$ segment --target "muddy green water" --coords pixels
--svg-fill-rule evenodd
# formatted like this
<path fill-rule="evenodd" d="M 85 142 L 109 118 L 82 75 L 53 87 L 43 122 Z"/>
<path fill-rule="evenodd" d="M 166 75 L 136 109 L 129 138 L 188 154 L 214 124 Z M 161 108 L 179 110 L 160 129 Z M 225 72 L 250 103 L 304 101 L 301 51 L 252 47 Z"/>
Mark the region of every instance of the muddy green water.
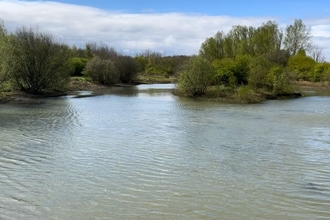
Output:
<path fill-rule="evenodd" d="M 242 219 L 248 220 L 265 219 L 307 219 L 330 219 L 330 95 L 319 94 L 297 99 L 270 101 L 254 105 L 223 104 L 214 102 L 194 101 L 173 96 L 169 91 L 174 85 L 141 85 L 141 86 L 119 89 L 116 94 L 83 98 L 65 97 L 47 100 L 42 104 L 25 105 L 19 104 L 0 105 L 0 219 L 75 219 L 79 220 L 102 219 Z"/>

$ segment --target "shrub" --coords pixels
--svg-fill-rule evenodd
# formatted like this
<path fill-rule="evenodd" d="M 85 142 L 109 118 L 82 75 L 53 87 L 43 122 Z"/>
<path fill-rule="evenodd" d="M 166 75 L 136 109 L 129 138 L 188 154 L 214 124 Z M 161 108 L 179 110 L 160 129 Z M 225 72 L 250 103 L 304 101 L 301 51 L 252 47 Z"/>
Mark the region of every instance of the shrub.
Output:
<path fill-rule="evenodd" d="M 251 87 L 256 90 L 256 89 L 267 88 L 272 89 L 272 84 L 267 76 L 267 75 L 273 64 L 264 57 L 263 56 L 259 56 L 252 59 L 249 65 L 249 69 L 248 84 Z"/>
<path fill-rule="evenodd" d="M 119 75 L 118 70 L 117 70 L 113 61 L 106 59 L 102 59 L 96 56 L 95 57 L 88 61 L 85 68 L 85 74 L 90 77 L 91 77 L 92 81 L 95 82 L 102 84 L 111 85 L 119 82 Z"/>
<path fill-rule="evenodd" d="M 275 66 L 271 68 L 268 74 L 269 83 L 272 84 L 272 91 L 275 95 L 279 95 L 288 94 L 293 92 L 293 89 L 291 85 L 291 80 L 290 80 L 288 72 L 283 67 L 277 66 Z"/>
<path fill-rule="evenodd" d="M 85 68 L 86 64 L 88 60 L 87 58 L 73 57 L 70 60 L 70 68 L 72 69 L 71 74 L 71 76 L 83 76 L 83 72 Z"/>
<path fill-rule="evenodd" d="M 130 83 L 134 81 L 137 75 L 139 67 L 138 66 L 136 61 L 132 57 L 128 56 L 124 56 L 120 55 L 119 57 L 118 55 L 115 61 L 115 62 L 117 69 L 119 72 L 120 81 L 123 83 Z"/>
<path fill-rule="evenodd" d="M 192 97 L 194 97 L 204 95 L 208 87 L 211 83 L 214 75 L 214 69 L 211 63 L 207 60 L 201 57 L 197 56 L 192 58 L 191 58 L 187 64 L 180 73 L 179 75 L 178 82 L 178 87 L 179 91 L 185 95 Z"/>
<path fill-rule="evenodd" d="M 238 56 L 235 58 L 225 58 L 221 60 L 215 60 L 213 63 L 216 72 L 216 76 L 215 83 L 217 84 L 221 83 L 222 84 L 229 85 L 233 87 L 239 85 L 243 85 L 247 84 L 247 81 L 249 69 L 249 64 L 250 60 L 248 56 Z"/>
<path fill-rule="evenodd" d="M 287 66 L 288 61 L 290 56 L 288 51 L 284 50 L 274 50 L 276 51 L 271 51 L 266 54 L 267 59 L 271 62 L 278 65 L 283 66 Z"/>
<path fill-rule="evenodd" d="M 15 84 L 17 86 L 22 90 L 28 93 L 39 94 L 52 91 L 61 90 L 67 84 L 69 79 L 68 62 L 70 53 L 67 45 L 56 43 L 51 35 L 45 33 L 41 33 L 31 28 L 27 28 L 23 27 L 18 29 L 13 37 L 10 38 L 9 45 L 8 63 L 6 64 L 11 67 L 7 69 Z"/>
<path fill-rule="evenodd" d="M 321 77 L 321 81 L 328 82 L 329 84 L 330 80 L 330 63 L 322 63 L 323 67 L 323 69 L 322 67 L 323 71 Z"/>
<path fill-rule="evenodd" d="M 237 91 L 237 95 L 239 99 L 240 102 L 245 103 L 257 103 L 261 101 L 262 101 L 262 99 L 251 87 L 247 86 L 240 86 Z"/>
<path fill-rule="evenodd" d="M 314 59 L 308 56 L 306 56 L 305 52 L 302 50 L 300 50 L 297 54 L 289 58 L 288 65 L 288 66 L 290 70 L 291 71 L 297 75 L 298 79 L 306 80 L 309 81 L 313 81 L 313 70 L 316 63 Z"/>
<path fill-rule="evenodd" d="M 329 81 L 330 71 L 330 64 L 328 63 L 319 63 L 315 65 L 309 76 L 310 79 L 314 82 L 325 81 Z"/>

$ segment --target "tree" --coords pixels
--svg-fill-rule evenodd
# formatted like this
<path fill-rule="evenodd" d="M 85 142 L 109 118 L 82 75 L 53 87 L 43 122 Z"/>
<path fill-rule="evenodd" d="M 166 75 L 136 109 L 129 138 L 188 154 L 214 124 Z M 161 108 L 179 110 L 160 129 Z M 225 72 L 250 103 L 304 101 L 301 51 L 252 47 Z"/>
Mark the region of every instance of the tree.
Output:
<path fill-rule="evenodd" d="M 281 30 L 278 28 L 278 24 L 277 23 L 272 21 L 268 21 L 268 22 L 263 24 L 255 30 L 252 37 L 253 39 L 253 45 L 254 55 L 264 55 L 271 52 L 280 50 L 282 41 L 283 34 Z"/>
<path fill-rule="evenodd" d="M 319 47 L 315 45 L 314 45 L 312 46 L 311 46 L 310 50 L 310 54 L 311 56 L 316 62 L 321 63 L 325 62 L 326 59 L 324 55 L 323 56 L 323 52 L 322 48 Z"/>
<path fill-rule="evenodd" d="M 68 46 L 55 42 L 52 36 L 46 33 L 42 33 L 32 28 L 21 27 L 17 29 L 14 35 L 9 42 L 9 57 L 7 65 L 11 67 L 8 70 L 10 75 L 13 79 L 14 83 L 22 90 L 28 93 L 37 94 L 61 90 L 65 86 L 69 79 L 68 62 L 70 54 Z"/>
<path fill-rule="evenodd" d="M 306 52 L 303 50 L 299 50 L 297 54 L 295 56 L 291 56 L 289 59 L 288 64 L 289 70 L 293 73 L 297 75 L 298 79 L 314 81 L 313 72 L 314 67 L 316 64 L 315 60 L 312 58 L 306 55 Z"/>
<path fill-rule="evenodd" d="M 277 49 L 279 50 L 271 51 L 265 54 L 267 59 L 271 62 L 273 63 L 284 67 L 287 66 L 288 61 L 290 56 L 288 52 L 288 51 L 281 49 Z"/>
<path fill-rule="evenodd" d="M 272 89 L 272 83 L 269 83 L 269 81 L 267 76 L 270 70 L 274 65 L 269 61 L 268 61 L 266 57 L 262 56 L 257 56 L 259 57 L 254 57 L 250 62 L 249 66 L 249 70 L 248 85 L 252 88 L 256 90 L 258 89 L 265 88 Z"/>
<path fill-rule="evenodd" d="M 119 82 L 119 74 L 114 62 L 109 59 L 101 59 L 100 57 L 96 56 L 89 60 L 86 65 L 85 70 L 86 75 L 90 76 L 92 80 L 93 81 L 98 83 L 107 85 L 111 85 L 115 84 Z"/>
<path fill-rule="evenodd" d="M 7 72 L 5 64 L 6 52 L 5 52 L 7 41 L 6 30 L 5 30 L 3 22 L 0 19 L 0 84 L 2 84 L 7 78 Z"/>
<path fill-rule="evenodd" d="M 213 61 L 213 65 L 215 69 L 215 84 L 219 84 L 229 85 L 233 87 L 240 85 L 248 84 L 247 83 L 247 81 L 249 69 L 249 61 L 250 61 L 249 57 L 245 55 L 246 56 L 238 56 L 235 58 L 226 58 L 219 60 Z"/>
<path fill-rule="evenodd" d="M 88 60 L 87 58 L 77 57 L 71 57 L 69 61 L 70 66 L 72 70 L 71 75 L 72 76 L 82 76 L 87 62 L 88 62 Z"/>
<path fill-rule="evenodd" d="M 311 46 L 311 29 L 304 24 L 301 19 L 296 19 L 293 25 L 289 25 L 286 27 L 285 36 L 283 44 L 284 44 L 284 48 L 291 54 L 289 55 L 296 55 L 296 54 L 299 50 L 303 50 L 307 51 L 310 50 Z"/>
<path fill-rule="evenodd" d="M 200 56 L 201 56 L 207 59 L 211 62 L 215 61 L 214 60 L 223 58 L 225 56 L 224 45 L 224 40 L 225 34 L 222 32 L 218 32 L 214 37 L 208 38 L 202 44 L 199 51 Z"/>
<path fill-rule="evenodd" d="M 227 52 L 226 57 L 235 57 L 241 55 L 253 55 L 253 49 L 254 49 L 252 41 L 252 36 L 254 35 L 255 29 L 255 28 L 250 26 L 250 27 L 238 25 L 239 26 L 234 26 L 229 32 L 226 37 L 227 39 L 229 38 L 230 40 L 225 41 L 225 47 L 228 47 L 227 50 L 225 49 L 226 52 L 230 51 L 229 55 Z"/>
<path fill-rule="evenodd" d="M 117 69 L 119 73 L 120 81 L 123 83 L 130 83 L 134 81 L 138 72 L 138 67 L 137 63 L 133 57 L 120 55 L 115 59 L 115 64 Z"/>
<path fill-rule="evenodd" d="M 191 58 L 188 63 L 180 73 L 179 76 L 178 83 L 178 87 L 179 91 L 188 96 L 193 97 L 204 95 L 208 87 L 211 83 L 214 75 L 214 69 L 211 63 L 206 59 L 199 56 L 198 56 Z"/>

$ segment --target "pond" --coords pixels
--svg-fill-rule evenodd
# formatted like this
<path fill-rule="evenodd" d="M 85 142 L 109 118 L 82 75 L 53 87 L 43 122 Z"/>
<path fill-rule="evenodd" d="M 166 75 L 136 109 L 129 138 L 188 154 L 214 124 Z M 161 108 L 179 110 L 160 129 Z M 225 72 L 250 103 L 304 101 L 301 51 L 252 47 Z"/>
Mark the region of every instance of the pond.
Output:
<path fill-rule="evenodd" d="M 326 94 L 315 94 L 297 99 L 267 101 L 261 104 L 245 105 L 192 100 L 173 96 L 171 92 L 175 85 L 141 85 L 118 89 L 114 94 L 88 97 L 89 92 L 81 91 L 82 95 L 49 99 L 41 104 L 0 104 L 0 219 L 167 219 L 311 219 L 330 219 L 330 96 Z"/>

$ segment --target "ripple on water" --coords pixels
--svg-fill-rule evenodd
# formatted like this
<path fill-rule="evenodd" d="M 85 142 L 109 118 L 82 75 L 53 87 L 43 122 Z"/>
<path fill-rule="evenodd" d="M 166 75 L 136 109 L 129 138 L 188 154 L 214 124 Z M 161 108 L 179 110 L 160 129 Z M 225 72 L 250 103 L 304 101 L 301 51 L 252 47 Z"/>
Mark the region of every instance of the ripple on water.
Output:
<path fill-rule="evenodd" d="M 0 135 L 0 219 L 89 219 L 93 218 L 108 219 L 325 219 L 330 216 L 329 201 L 330 184 L 329 175 L 330 148 L 328 139 L 330 132 L 325 110 L 319 111 L 311 103 L 314 99 L 303 99 L 288 101 L 272 101 L 259 105 L 226 105 L 217 103 L 192 101 L 163 94 L 159 96 L 155 93 L 151 94 L 144 92 L 143 95 L 125 96 L 110 95 L 80 99 L 66 98 L 53 100 L 44 104 L 19 107 L 12 105 L 0 109 L 1 130 Z M 316 99 L 317 108 L 329 108 L 327 99 Z M 296 113 L 297 108 L 303 110 Z"/>

